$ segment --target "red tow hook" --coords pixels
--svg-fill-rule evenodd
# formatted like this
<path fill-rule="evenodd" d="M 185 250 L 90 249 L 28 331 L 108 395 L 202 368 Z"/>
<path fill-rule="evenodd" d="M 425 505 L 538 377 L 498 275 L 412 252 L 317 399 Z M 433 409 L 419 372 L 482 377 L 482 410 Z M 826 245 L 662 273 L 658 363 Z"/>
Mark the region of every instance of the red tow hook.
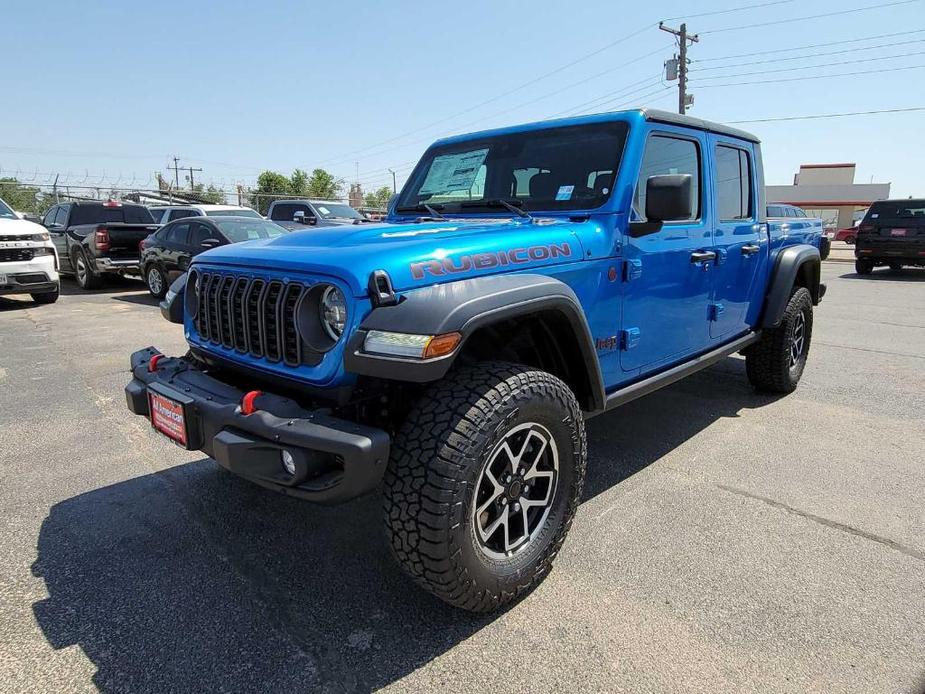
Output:
<path fill-rule="evenodd" d="M 245 416 L 250 415 L 257 411 L 255 403 L 256 398 L 264 394 L 262 391 L 254 390 L 246 393 L 242 398 L 240 407 L 241 413 L 245 415 Z"/>
<path fill-rule="evenodd" d="M 152 373 L 156 371 L 158 363 L 164 355 L 160 354 L 156 354 L 151 357 L 149 361 L 148 367 L 148 371 Z"/>

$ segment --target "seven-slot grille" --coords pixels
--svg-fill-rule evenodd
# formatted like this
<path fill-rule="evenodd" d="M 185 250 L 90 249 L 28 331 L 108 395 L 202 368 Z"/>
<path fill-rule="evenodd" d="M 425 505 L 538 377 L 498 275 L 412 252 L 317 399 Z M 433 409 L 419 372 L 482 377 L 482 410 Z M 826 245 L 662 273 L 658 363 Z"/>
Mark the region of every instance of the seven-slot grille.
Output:
<path fill-rule="evenodd" d="M 32 248 L 0 248 L 0 262 L 6 262 L 27 261 L 32 260 L 34 256 L 34 252 Z"/>
<path fill-rule="evenodd" d="M 290 366 L 312 363 L 311 354 L 300 338 L 296 325 L 296 314 L 299 301 L 308 288 L 301 283 L 243 277 L 205 272 L 200 274 L 199 309 L 195 319 L 195 326 L 201 337 L 206 341 L 274 362 L 282 362 Z"/>

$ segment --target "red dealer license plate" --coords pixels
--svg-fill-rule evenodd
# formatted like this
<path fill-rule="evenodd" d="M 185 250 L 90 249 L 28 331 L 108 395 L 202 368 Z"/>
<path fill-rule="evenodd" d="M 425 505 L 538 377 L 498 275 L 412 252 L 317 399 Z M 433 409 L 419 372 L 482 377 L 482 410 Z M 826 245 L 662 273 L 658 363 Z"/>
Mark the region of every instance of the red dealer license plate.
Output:
<path fill-rule="evenodd" d="M 189 440 L 183 404 L 161 394 L 148 390 L 150 418 L 153 428 L 170 439 L 186 448 Z"/>

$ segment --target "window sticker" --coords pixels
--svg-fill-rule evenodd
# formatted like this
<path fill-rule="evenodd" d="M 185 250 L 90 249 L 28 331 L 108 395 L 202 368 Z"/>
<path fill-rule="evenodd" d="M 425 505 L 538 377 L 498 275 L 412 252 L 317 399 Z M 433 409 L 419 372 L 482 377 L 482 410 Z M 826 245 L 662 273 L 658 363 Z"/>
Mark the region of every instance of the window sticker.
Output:
<path fill-rule="evenodd" d="M 477 150 L 453 154 L 444 155 L 434 158 L 425 180 L 417 194 L 423 195 L 442 195 L 456 191 L 465 191 L 470 190 L 489 151 L 488 147 Z"/>
<path fill-rule="evenodd" d="M 559 187 L 555 199 L 557 201 L 566 201 L 571 199 L 574 189 L 574 185 L 564 185 Z"/>
<path fill-rule="evenodd" d="M 327 208 L 323 206 L 319 206 L 318 208 L 321 213 L 325 215 L 326 215 L 330 214 L 330 210 Z"/>
<path fill-rule="evenodd" d="M 879 217 L 879 213 L 874 213 L 870 216 L 873 218 L 877 218 Z"/>

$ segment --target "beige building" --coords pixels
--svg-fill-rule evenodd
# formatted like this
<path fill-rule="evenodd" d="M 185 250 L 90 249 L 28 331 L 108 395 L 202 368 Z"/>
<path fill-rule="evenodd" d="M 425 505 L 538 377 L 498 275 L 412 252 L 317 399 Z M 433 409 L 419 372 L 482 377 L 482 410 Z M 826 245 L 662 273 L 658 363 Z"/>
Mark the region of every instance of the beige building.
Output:
<path fill-rule="evenodd" d="M 864 211 L 875 201 L 889 198 L 890 183 L 879 183 L 859 184 L 854 182 L 856 163 L 837 163 L 833 164 L 803 164 L 794 178 L 793 185 L 766 185 L 767 203 L 786 203 L 802 207 L 812 216 L 824 219 L 827 227 L 844 228 L 852 226 L 857 214 Z"/>

